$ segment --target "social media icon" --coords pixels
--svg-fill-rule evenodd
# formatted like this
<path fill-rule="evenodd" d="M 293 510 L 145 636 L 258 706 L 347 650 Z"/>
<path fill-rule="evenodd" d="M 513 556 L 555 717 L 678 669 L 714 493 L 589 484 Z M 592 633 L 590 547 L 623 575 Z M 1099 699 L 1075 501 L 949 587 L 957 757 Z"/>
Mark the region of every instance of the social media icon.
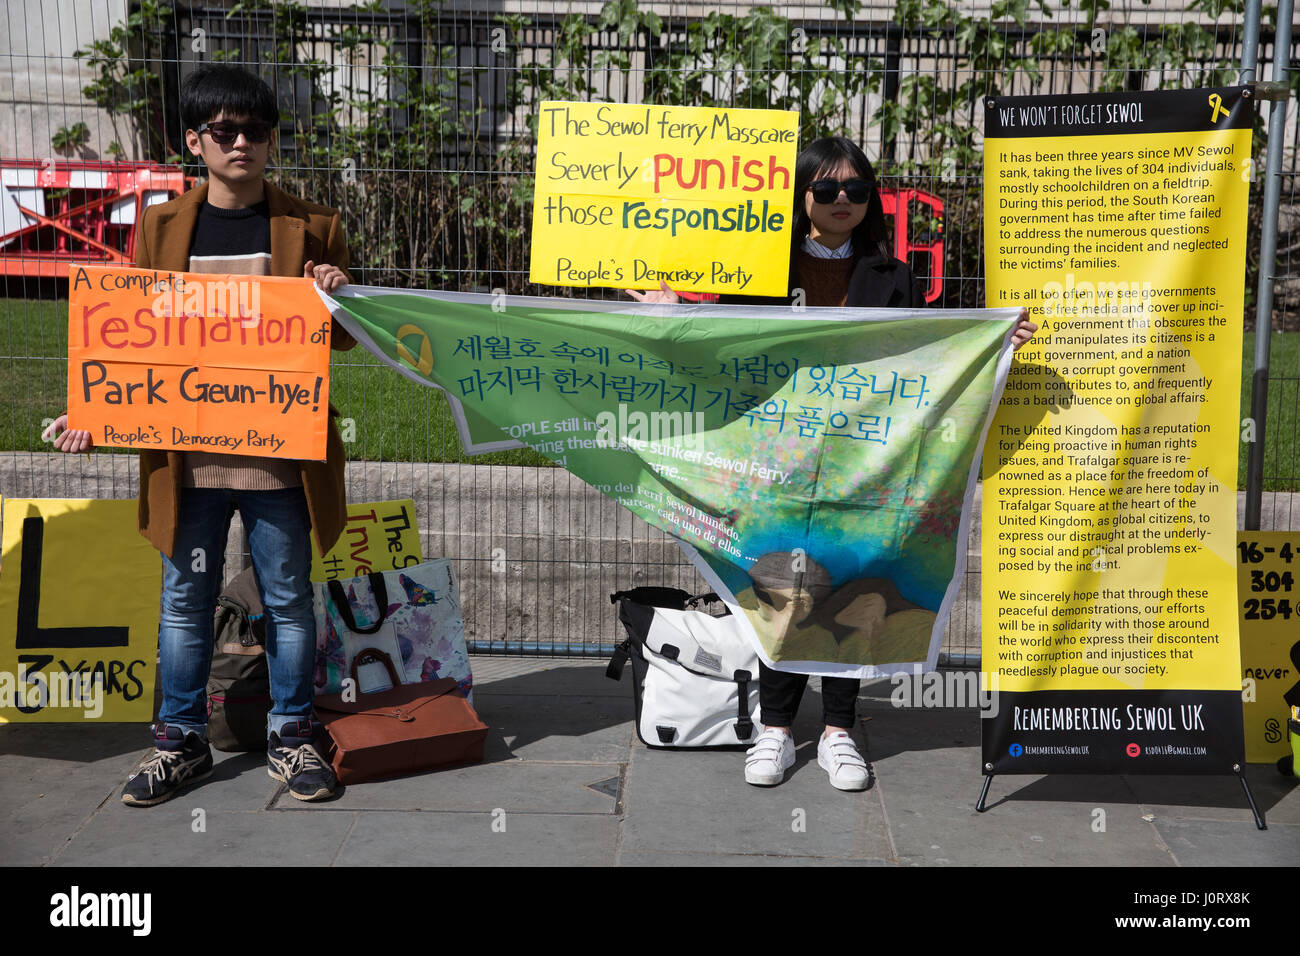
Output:
<path fill-rule="evenodd" d="M 1139 745 L 1135 743 L 1129 743 L 1126 748 L 1126 752 L 1129 757 L 1137 757 L 1141 754 L 1141 749 Z"/>
<path fill-rule="evenodd" d="M 1012 743 L 1009 748 L 1009 752 L 1012 757 L 1018 757 L 1022 755 L 1023 751 L 1023 747 L 1017 743 Z"/>

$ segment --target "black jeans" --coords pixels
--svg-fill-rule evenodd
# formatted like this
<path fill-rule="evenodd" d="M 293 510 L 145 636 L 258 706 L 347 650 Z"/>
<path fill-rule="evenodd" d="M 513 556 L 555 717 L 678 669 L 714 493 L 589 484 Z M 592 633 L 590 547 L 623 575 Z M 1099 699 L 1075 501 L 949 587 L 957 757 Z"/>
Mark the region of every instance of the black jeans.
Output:
<path fill-rule="evenodd" d="M 776 671 L 760 661 L 760 709 L 762 723 L 766 726 L 791 726 L 808 681 L 808 675 Z M 854 727 L 856 698 L 860 689 L 860 680 L 855 678 L 822 677 L 823 721 L 826 725 L 847 728 Z"/>

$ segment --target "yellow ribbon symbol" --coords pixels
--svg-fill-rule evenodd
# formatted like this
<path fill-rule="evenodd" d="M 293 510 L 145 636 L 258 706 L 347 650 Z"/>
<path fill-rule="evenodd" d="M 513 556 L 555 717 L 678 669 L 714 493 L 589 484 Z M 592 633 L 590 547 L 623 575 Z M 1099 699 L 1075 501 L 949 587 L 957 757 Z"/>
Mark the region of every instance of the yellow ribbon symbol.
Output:
<path fill-rule="evenodd" d="M 1225 117 L 1230 115 L 1228 110 L 1222 106 L 1222 100 L 1220 95 L 1216 93 L 1209 96 L 1208 101 L 1212 108 L 1211 123 L 1216 123 L 1221 113 Z"/>
<path fill-rule="evenodd" d="M 396 351 L 399 358 L 426 376 L 430 374 L 433 368 L 433 351 L 428 337 L 416 326 L 412 324 L 405 324 L 398 329 L 396 335 Z M 418 360 L 402 340 L 413 335 L 420 337 Z"/>

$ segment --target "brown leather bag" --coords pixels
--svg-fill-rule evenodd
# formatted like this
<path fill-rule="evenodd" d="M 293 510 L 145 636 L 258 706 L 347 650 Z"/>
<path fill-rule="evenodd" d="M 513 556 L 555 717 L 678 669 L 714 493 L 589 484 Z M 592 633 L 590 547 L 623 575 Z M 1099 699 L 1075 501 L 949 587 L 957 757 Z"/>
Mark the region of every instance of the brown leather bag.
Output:
<path fill-rule="evenodd" d="M 457 681 L 453 678 L 402 685 L 390 657 L 380 650 L 368 647 L 357 654 L 350 669 L 355 683 L 358 666 L 375 662 L 385 665 L 393 685 L 389 690 L 357 695 L 355 702 L 344 701 L 341 694 L 316 695 L 315 708 L 331 739 L 329 756 L 340 783 L 347 785 L 432 770 L 443 766 L 482 762 L 487 728 L 457 689 Z"/>

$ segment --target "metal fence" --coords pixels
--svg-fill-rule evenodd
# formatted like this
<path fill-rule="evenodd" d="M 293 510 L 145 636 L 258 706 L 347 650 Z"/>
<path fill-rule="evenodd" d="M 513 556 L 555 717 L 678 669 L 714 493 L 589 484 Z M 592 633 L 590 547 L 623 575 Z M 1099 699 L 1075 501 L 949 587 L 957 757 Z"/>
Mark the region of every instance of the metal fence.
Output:
<path fill-rule="evenodd" d="M 905 212 L 919 239 L 944 238 L 942 304 L 983 305 L 980 135 L 983 96 L 1235 83 L 1243 52 L 1238 2 L 1112 6 L 1100 0 L 1067 9 L 1043 2 L 970 7 L 939 0 L 780 5 L 595 2 L 587 4 L 422 2 L 357 5 L 256 2 L 193 5 L 76 0 L 57 5 L 11 0 L 0 68 L 11 76 L 12 120 L 0 133 L 2 157 L 88 156 L 164 160 L 184 151 L 176 102 L 180 80 L 200 62 L 223 60 L 260 72 L 277 91 L 284 112 L 271 174 L 299 195 L 341 209 L 349 234 L 354 278 L 365 283 L 568 295 L 526 283 L 532 137 L 528 120 L 544 97 L 801 109 L 805 135 L 840 131 L 861 143 L 887 186 L 919 188 L 943 204 Z M 347 474 L 350 501 L 415 498 L 426 556 L 450 556 L 461 571 L 468 634 L 478 650 L 559 655 L 600 652 L 619 637 L 607 594 L 642 583 L 703 590 L 703 582 L 667 539 L 568 474 L 525 452 L 469 460 L 462 455 L 438 393 L 402 382 L 358 350 L 334 359 L 333 402 L 359 426 Z M 44 421 L 61 410 L 65 385 L 58 283 L 10 280 L 3 308 L 0 491 L 25 495 L 133 497 L 134 456 L 100 453 L 87 460 L 44 453 L 38 437 Z M 1270 421 L 1278 430 L 1263 461 L 1264 527 L 1300 529 L 1300 504 L 1288 493 L 1300 483 L 1300 354 L 1297 350 L 1297 129 L 1294 114 L 1286 125 L 1269 399 Z M 975 526 L 965 588 L 954 610 L 944 650 L 957 662 L 979 656 L 979 526 Z M 1266 21 L 1259 51 L 1261 76 L 1273 57 L 1273 31 Z M 1251 256 L 1257 256 L 1259 199 L 1253 196 Z M 1246 286 L 1252 299 L 1259 262 L 1251 261 Z M 920 256 L 914 264 L 922 279 L 936 267 Z M 230 564 L 240 561 L 237 535 L 231 534 Z"/>

